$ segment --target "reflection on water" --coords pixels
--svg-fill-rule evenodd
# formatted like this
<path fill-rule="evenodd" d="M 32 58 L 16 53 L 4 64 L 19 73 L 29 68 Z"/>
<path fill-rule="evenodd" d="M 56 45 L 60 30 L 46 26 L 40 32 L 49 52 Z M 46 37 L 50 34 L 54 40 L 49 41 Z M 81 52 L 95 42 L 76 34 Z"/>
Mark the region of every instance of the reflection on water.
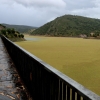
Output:
<path fill-rule="evenodd" d="M 38 38 L 29 38 L 25 37 L 26 40 L 29 41 L 38 41 L 42 39 Z"/>

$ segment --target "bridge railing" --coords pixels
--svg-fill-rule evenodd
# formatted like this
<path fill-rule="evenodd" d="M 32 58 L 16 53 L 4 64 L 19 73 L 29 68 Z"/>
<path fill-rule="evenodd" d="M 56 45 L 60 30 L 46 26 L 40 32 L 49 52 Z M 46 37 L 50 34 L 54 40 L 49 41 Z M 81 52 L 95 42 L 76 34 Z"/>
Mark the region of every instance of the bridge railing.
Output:
<path fill-rule="evenodd" d="M 2 36 L 1 37 L 2 39 L 8 52 L 14 63 L 25 85 L 29 91 L 33 99 L 34 100 L 100 100 L 100 96 L 99 96 L 91 91 L 87 89 L 83 86 L 70 78 L 62 73 L 51 66 L 44 62 L 40 59 L 30 53 L 12 42 L 6 38 Z"/>

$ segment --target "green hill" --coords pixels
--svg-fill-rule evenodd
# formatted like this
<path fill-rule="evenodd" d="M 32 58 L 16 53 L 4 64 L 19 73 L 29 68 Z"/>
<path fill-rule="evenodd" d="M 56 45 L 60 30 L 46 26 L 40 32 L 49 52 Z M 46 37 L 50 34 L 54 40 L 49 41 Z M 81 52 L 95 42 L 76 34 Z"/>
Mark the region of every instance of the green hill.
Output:
<path fill-rule="evenodd" d="M 32 29 L 28 31 L 27 30 L 26 34 L 30 34 L 36 29 Z"/>
<path fill-rule="evenodd" d="M 0 32 L 1 30 L 6 28 L 4 25 L 0 24 Z"/>
<path fill-rule="evenodd" d="M 21 33 L 17 31 L 13 28 L 5 28 L 7 27 L 1 24 L 0 25 L 0 35 L 3 35 L 8 38 L 12 41 L 24 41 L 25 39 L 24 40 L 24 35 L 23 34 L 19 34 Z"/>
<path fill-rule="evenodd" d="M 45 35 L 49 36 L 47 35 L 52 36 L 79 36 L 84 34 L 85 35 L 89 36 L 92 31 L 92 33 L 96 33 L 96 34 L 100 32 L 100 19 L 97 19 L 85 17 L 73 15 L 63 15 L 65 16 L 58 17 L 54 20 L 48 23 L 47 23 L 39 28 L 32 32 L 30 33 L 33 35 Z"/>
<path fill-rule="evenodd" d="M 5 24 L 1 24 L 7 27 L 8 28 L 14 28 L 15 30 L 21 32 L 19 33 L 24 33 L 32 29 L 36 29 L 37 27 L 28 26 L 24 25 L 13 25 Z"/>

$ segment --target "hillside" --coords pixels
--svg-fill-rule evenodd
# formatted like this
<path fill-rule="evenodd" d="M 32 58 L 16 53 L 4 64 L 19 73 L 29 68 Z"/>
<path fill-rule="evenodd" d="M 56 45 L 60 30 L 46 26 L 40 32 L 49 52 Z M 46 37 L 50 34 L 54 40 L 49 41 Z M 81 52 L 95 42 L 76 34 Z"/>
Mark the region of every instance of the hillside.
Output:
<path fill-rule="evenodd" d="M 97 19 L 85 17 L 73 15 L 63 15 L 65 16 L 58 17 L 54 20 L 48 23 L 47 23 L 34 31 L 30 34 L 35 35 L 45 35 L 49 36 L 47 35 L 52 36 L 79 36 L 83 34 L 89 36 L 91 32 L 94 33 L 98 34 L 100 31 L 100 19 Z"/>
<path fill-rule="evenodd" d="M 28 26 L 24 25 L 13 25 L 5 24 L 1 24 L 7 27 L 8 28 L 14 28 L 15 30 L 21 32 L 19 33 L 24 33 L 32 29 L 36 29 L 37 27 Z"/>
<path fill-rule="evenodd" d="M 8 38 L 12 41 L 24 41 L 25 39 L 24 40 L 24 35 L 17 31 L 13 28 L 5 28 L 7 27 L 1 24 L 0 25 L 0 35 L 3 35 Z"/>
<path fill-rule="evenodd" d="M 7 28 L 4 26 L 4 25 L 0 24 L 0 30 Z"/>

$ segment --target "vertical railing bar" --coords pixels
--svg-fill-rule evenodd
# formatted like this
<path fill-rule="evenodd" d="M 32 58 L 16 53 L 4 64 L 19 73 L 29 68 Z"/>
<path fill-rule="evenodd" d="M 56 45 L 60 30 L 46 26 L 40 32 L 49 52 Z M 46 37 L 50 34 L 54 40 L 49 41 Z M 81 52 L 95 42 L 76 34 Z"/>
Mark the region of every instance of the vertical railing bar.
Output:
<path fill-rule="evenodd" d="M 62 100 L 63 100 L 63 91 L 64 89 L 63 88 L 64 84 L 63 86 L 64 83 L 62 81 Z"/>
<path fill-rule="evenodd" d="M 67 86 L 67 100 L 70 100 L 70 87 Z"/>
<path fill-rule="evenodd" d="M 67 92 L 66 85 L 67 84 L 63 83 L 63 100 L 67 100 L 67 93 L 66 95 Z"/>
<path fill-rule="evenodd" d="M 60 78 L 59 80 L 59 87 L 58 96 L 58 100 L 60 100 Z"/>
<path fill-rule="evenodd" d="M 62 100 L 62 81 L 60 81 L 60 100 Z"/>
<path fill-rule="evenodd" d="M 73 88 L 72 91 L 72 100 L 75 100 L 75 92 Z"/>
<path fill-rule="evenodd" d="M 81 100 L 81 96 L 77 93 L 77 100 Z"/>

